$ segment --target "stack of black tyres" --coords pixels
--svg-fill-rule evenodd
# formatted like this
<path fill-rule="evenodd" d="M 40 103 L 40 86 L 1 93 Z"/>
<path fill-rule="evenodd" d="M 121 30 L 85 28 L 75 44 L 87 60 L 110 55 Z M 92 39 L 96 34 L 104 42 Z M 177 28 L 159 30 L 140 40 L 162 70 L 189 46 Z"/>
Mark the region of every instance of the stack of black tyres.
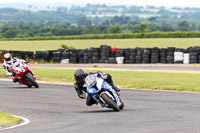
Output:
<path fill-rule="evenodd" d="M 182 57 L 187 58 L 182 54 L 186 53 L 190 53 L 189 60 L 190 63 L 192 64 L 196 63 L 200 63 L 200 46 L 190 47 L 186 49 L 171 47 L 166 48 L 162 48 L 160 49 L 156 47 L 152 48 L 125 48 L 127 49 L 119 48 L 112 48 L 111 50 L 111 47 L 106 45 L 101 45 L 100 48 L 96 48 L 92 47 L 89 49 L 68 49 L 66 50 L 62 48 L 61 49 L 45 51 L 36 51 L 35 55 L 34 52 L 30 51 L 0 51 L 2 55 L 8 52 L 12 54 L 15 57 L 21 58 L 27 60 L 31 59 L 49 61 L 53 59 L 54 64 L 55 63 L 59 63 L 64 59 L 69 59 L 69 63 L 106 63 L 115 64 L 117 63 L 116 59 L 117 57 L 124 57 L 124 63 L 127 64 L 142 63 L 146 64 L 151 63 L 164 63 L 162 64 L 168 63 L 172 64 L 173 63 L 183 63 L 183 61 L 185 61 Z M 120 58 L 118 63 L 121 63 L 121 58 Z M 177 57 L 181 57 L 180 59 Z M 187 57 L 188 59 L 188 54 Z"/>
<path fill-rule="evenodd" d="M 65 50 L 64 48 L 59 48 L 59 50 L 58 48 L 56 52 L 53 52 L 53 62 L 56 63 L 60 63 L 62 59 L 65 59 L 67 57 L 64 57 L 66 55 L 63 55 L 63 58 L 62 55 L 62 53 L 66 51 Z M 51 58 L 50 56 L 50 58 L 49 61 Z M 49 55 L 51 55 L 50 53 Z"/>
<path fill-rule="evenodd" d="M 60 63 L 61 61 L 61 53 L 59 52 L 53 52 L 53 62 L 56 63 Z"/>
<path fill-rule="evenodd" d="M 86 50 L 87 52 L 87 49 L 83 49 L 85 50 L 80 50 L 78 53 L 78 63 L 82 63 L 80 64 L 84 63 L 84 54 Z"/>
<path fill-rule="evenodd" d="M 100 61 L 100 48 L 92 48 L 94 47 L 90 48 L 92 51 L 92 56 L 93 54 L 92 58 L 92 62 L 95 63 L 99 63 Z"/>
<path fill-rule="evenodd" d="M 83 53 L 83 63 L 86 64 L 88 63 L 88 57 L 89 59 L 88 54 L 88 49 L 85 49 Z"/>
<path fill-rule="evenodd" d="M 101 56 L 100 61 L 102 63 L 108 63 L 108 58 L 110 57 L 111 51 L 111 46 L 103 45 L 101 45 L 100 48 L 100 58 Z"/>
<path fill-rule="evenodd" d="M 124 57 L 125 55 L 125 49 L 121 48 L 119 48 L 116 52 L 116 64 L 117 62 L 117 58 L 120 57 Z"/>
<path fill-rule="evenodd" d="M 93 63 L 92 56 L 93 58 L 93 51 L 90 49 L 88 49 L 88 63 Z"/>
<path fill-rule="evenodd" d="M 142 62 L 143 64 L 147 64 L 151 62 L 151 49 L 150 48 L 146 48 L 145 50 L 144 48 L 143 58 Z"/>
<path fill-rule="evenodd" d="M 151 63 L 159 63 L 159 59 L 160 55 L 159 56 L 160 52 L 160 49 L 156 47 L 154 47 L 152 48 L 151 59 Z"/>
<path fill-rule="evenodd" d="M 108 63 L 111 64 L 117 64 L 116 57 L 116 51 L 119 49 L 117 48 L 111 48 L 111 53 L 109 58 L 108 59 Z"/>
<path fill-rule="evenodd" d="M 130 48 L 126 48 L 125 51 L 125 55 L 124 58 L 125 56 L 124 60 L 124 64 L 130 64 Z"/>
<path fill-rule="evenodd" d="M 49 61 L 53 60 L 53 53 L 58 51 L 56 50 L 48 50 L 49 56 Z"/>
<path fill-rule="evenodd" d="M 21 58 L 28 61 L 28 60 L 32 60 L 34 56 L 34 52 L 30 51 L 22 51 L 21 54 Z"/>
<path fill-rule="evenodd" d="M 185 53 L 190 53 L 190 49 L 193 47 L 189 47 L 185 49 L 184 52 Z"/>
<path fill-rule="evenodd" d="M 160 51 L 160 63 L 166 64 L 167 62 L 167 49 L 165 48 L 161 48 Z"/>
<path fill-rule="evenodd" d="M 111 57 L 108 58 L 108 63 L 111 64 L 117 64 L 116 59 L 117 58 Z"/>
<path fill-rule="evenodd" d="M 167 50 L 167 63 L 169 64 L 173 64 L 174 62 L 174 55 L 175 47 L 168 47 Z"/>
<path fill-rule="evenodd" d="M 142 63 L 143 56 L 144 48 L 137 48 L 136 62 L 138 64 Z"/>
<path fill-rule="evenodd" d="M 116 52 L 116 57 L 124 57 L 125 50 L 121 48 L 119 48 Z"/>
<path fill-rule="evenodd" d="M 61 53 L 61 60 L 68 59 L 70 59 L 70 51 L 69 50 L 65 50 L 65 51 Z"/>
<path fill-rule="evenodd" d="M 136 63 L 136 61 L 137 49 L 135 48 L 131 48 L 130 51 L 130 58 L 129 56 L 130 60 L 130 64 L 132 64 Z"/>
<path fill-rule="evenodd" d="M 56 49 L 58 50 L 56 51 L 61 53 L 65 51 L 65 49 L 64 48 L 63 48 Z"/>
<path fill-rule="evenodd" d="M 79 50 L 77 49 L 70 49 L 70 56 L 69 63 L 75 64 L 78 63 L 78 54 Z"/>
<path fill-rule="evenodd" d="M 116 58 L 116 51 L 119 49 L 115 48 L 112 48 L 111 51 L 110 57 L 115 58 Z"/>
<path fill-rule="evenodd" d="M 191 64 L 198 63 L 199 59 L 198 56 L 199 58 L 199 47 L 191 47 L 190 50 L 190 55 L 189 59 Z"/>

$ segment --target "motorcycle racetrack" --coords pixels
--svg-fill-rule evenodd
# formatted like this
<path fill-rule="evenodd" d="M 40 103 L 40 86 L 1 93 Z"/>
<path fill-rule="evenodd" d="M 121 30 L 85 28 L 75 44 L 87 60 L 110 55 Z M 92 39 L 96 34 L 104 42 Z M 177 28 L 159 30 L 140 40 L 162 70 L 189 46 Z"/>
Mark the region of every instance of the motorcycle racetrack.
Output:
<path fill-rule="evenodd" d="M 86 106 L 85 100 L 79 99 L 72 85 L 62 84 L 39 83 L 40 88 L 28 88 L 22 85 L 15 84 L 10 81 L 0 80 L 0 102 L 1 100 L 0 110 L 7 113 L 24 117 L 30 120 L 29 124 L 19 127 L 2 131 L 5 133 L 80 133 L 102 133 L 106 132 L 113 133 L 196 133 L 200 131 L 200 93 L 185 92 L 160 91 L 125 89 L 121 89 L 121 97 L 125 104 L 125 108 L 119 112 L 115 112 L 111 109 L 103 108 L 99 105 L 94 105 L 90 107 Z"/>

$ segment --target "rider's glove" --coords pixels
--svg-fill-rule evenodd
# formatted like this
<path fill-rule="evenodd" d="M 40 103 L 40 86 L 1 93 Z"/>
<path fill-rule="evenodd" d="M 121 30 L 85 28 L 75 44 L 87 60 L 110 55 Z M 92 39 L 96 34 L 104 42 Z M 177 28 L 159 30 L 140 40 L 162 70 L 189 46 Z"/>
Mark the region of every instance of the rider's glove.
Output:
<path fill-rule="evenodd" d="M 16 75 L 13 71 L 11 75 L 12 76 L 14 77 Z"/>

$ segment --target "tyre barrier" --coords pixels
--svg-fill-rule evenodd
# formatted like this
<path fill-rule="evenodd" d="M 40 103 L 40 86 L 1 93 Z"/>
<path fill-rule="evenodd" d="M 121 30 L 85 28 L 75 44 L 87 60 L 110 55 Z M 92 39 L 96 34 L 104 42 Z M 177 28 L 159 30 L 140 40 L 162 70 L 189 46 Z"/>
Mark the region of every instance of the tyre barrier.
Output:
<path fill-rule="evenodd" d="M 4 51 L 0 50 L 1 52 L 0 51 L 2 57 L 3 55 L 4 54 L 8 52 L 11 53 L 13 57 L 21 58 L 22 59 L 26 60 L 30 60 L 34 59 L 35 56 L 33 51 L 6 51 L 2 50 Z"/>
<path fill-rule="evenodd" d="M 38 61 L 49 61 L 49 52 L 47 51 L 36 51 L 35 56 L 35 60 Z"/>
<path fill-rule="evenodd" d="M 180 48 L 171 47 L 163 48 L 154 47 L 152 48 L 142 48 L 138 47 L 134 48 L 110 48 L 112 47 L 107 45 L 103 44 L 105 45 L 100 45 L 100 47 L 98 48 L 90 47 L 92 48 L 82 49 L 62 49 L 43 51 L 36 51 L 35 53 L 32 51 L 10 51 L 0 50 L 1 57 L 0 59 L 1 63 L 3 61 L 2 57 L 6 52 L 10 52 L 13 56 L 27 60 L 44 61 L 48 62 L 52 60 L 55 63 L 85 63 L 83 64 L 92 63 L 99 63 L 120 64 L 141 64 L 139 63 L 146 64 L 153 63 L 153 64 L 157 63 L 168 64 L 178 63 L 189 64 L 200 63 L 200 47 L 198 46 L 190 47 L 186 49 Z"/>

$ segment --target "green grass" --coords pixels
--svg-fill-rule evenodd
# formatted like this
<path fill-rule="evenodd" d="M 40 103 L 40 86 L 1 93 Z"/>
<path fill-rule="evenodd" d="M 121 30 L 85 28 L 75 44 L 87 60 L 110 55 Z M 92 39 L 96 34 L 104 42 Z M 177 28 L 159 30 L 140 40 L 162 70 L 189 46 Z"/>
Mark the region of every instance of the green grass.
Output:
<path fill-rule="evenodd" d="M 112 76 L 115 84 L 120 87 L 125 88 L 149 89 L 169 90 L 188 91 L 200 91 L 199 82 L 200 84 L 200 73 L 192 73 L 170 72 L 157 72 L 137 71 L 113 70 L 93 69 L 86 69 L 86 71 L 97 71 L 101 70 L 105 73 L 110 73 Z M 61 82 L 66 83 L 74 83 L 74 79 L 73 74 L 75 70 L 76 69 L 64 69 L 44 68 L 33 68 L 33 70 L 38 80 L 45 81 Z M 0 73 L 0 77 L 4 77 L 6 76 L 1 68 Z"/>
<path fill-rule="evenodd" d="M 186 48 L 192 46 L 200 46 L 200 38 L 179 38 L 181 39 L 175 38 L 165 38 L 161 39 L 104 39 L 84 40 L 51 40 L 31 41 L 0 41 L 0 50 L 22 50 L 20 51 L 27 50 L 31 51 L 42 50 L 55 50 L 59 48 L 61 48 L 61 44 L 65 44 L 69 46 L 73 46 L 76 48 L 83 48 L 98 47 L 103 44 L 105 44 L 109 45 L 113 47 L 126 48 L 145 47 L 158 47 L 162 48 L 171 47 Z"/>
<path fill-rule="evenodd" d="M 20 119 L 12 116 L 12 115 L 7 114 L 3 112 L 0 112 L 0 128 L 3 128 L 9 126 L 15 125 L 19 123 L 20 121 Z"/>

